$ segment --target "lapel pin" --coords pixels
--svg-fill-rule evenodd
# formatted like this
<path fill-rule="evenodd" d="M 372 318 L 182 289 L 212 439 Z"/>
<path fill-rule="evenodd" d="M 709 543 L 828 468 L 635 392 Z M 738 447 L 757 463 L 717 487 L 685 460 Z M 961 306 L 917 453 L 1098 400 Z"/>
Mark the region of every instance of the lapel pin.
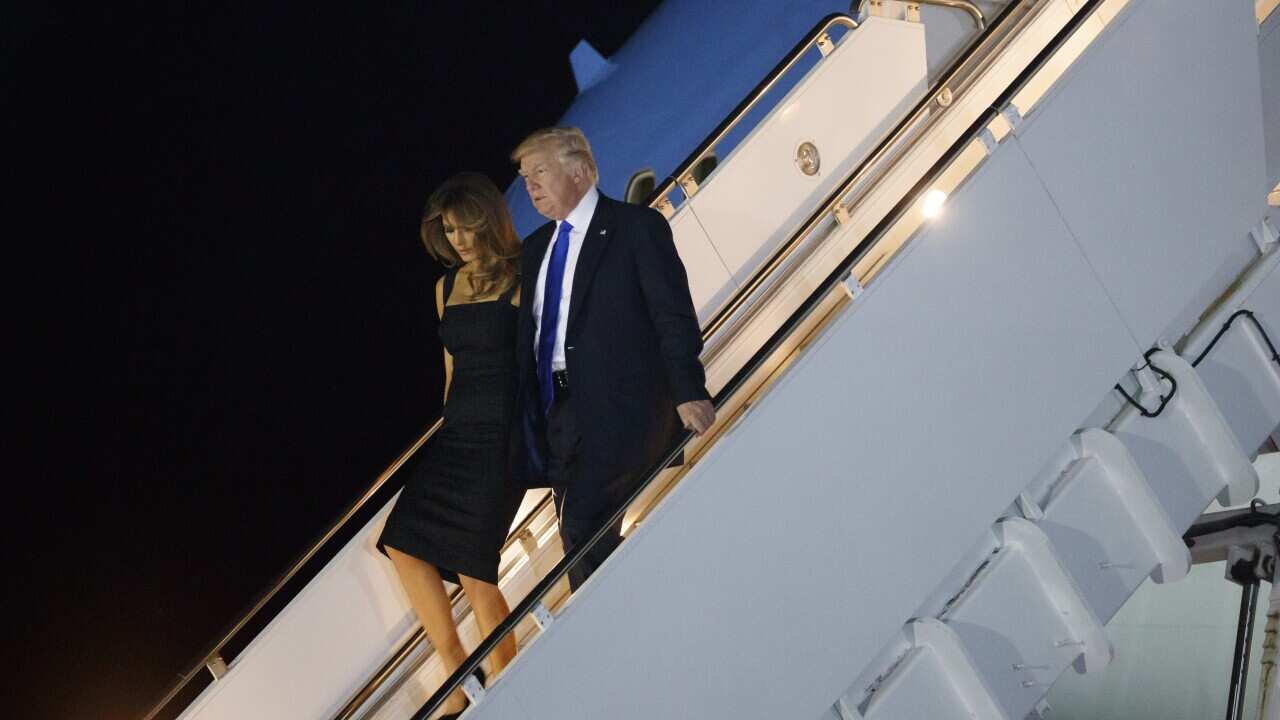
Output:
<path fill-rule="evenodd" d="M 600 235 L 604 235 L 607 233 L 607 229 L 601 229 L 599 233 Z"/>

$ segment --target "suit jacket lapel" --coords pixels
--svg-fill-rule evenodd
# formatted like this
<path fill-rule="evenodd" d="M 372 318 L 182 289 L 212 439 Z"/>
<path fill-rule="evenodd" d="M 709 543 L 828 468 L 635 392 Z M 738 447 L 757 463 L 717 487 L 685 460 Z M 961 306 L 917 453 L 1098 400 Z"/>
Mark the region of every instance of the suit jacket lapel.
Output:
<path fill-rule="evenodd" d="M 576 319 L 580 316 L 583 304 L 596 273 L 596 269 L 610 240 L 614 234 L 612 200 L 601 193 L 593 216 L 583 240 L 583 244 L 575 267 L 567 331 L 572 331 Z"/>

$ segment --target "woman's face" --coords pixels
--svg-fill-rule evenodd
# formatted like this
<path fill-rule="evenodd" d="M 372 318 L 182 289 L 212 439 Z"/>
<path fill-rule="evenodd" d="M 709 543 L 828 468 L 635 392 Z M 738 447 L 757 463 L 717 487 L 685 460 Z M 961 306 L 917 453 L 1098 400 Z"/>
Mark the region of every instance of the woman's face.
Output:
<path fill-rule="evenodd" d="M 476 245 L 474 231 L 463 227 L 457 222 L 457 218 L 451 213 L 446 211 L 441 218 L 445 237 L 464 264 L 469 263 L 476 259 L 479 251 Z"/>

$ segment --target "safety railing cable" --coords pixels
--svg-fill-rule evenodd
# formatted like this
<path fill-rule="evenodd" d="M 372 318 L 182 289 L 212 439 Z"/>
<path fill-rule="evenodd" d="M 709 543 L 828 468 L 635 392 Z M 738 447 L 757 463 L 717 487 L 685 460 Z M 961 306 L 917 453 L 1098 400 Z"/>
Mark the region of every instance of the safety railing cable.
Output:
<path fill-rule="evenodd" d="M 826 277 L 800 306 L 733 377 L 712 401 L 718 409 L 723 406 L 771 356 L 781 348 L 784 342 L 822 303 L 827 295 L 837 290 L 856 264 L 909 210 L 941 176 L 943 172 L 985 128 L 1026 84 L 1093 14 L 1103 0 L 1087 0 L 987 109 L 980 114 L 885 216 Z M 647 471 L 645 480 L 588 541 L 577 546 L 552 569 L 497 628 L 485 638 L 461 665 L 413 716 L 413 720 L 425 720 L 478 669 L 482 661 L 523 618 L 543 608 L 542 600 L 551 590 L 623 517 L 628 506 L 638 498 L 661 471 L 677 459 L 693 436 L 685 432 L 667 454 Z"/>

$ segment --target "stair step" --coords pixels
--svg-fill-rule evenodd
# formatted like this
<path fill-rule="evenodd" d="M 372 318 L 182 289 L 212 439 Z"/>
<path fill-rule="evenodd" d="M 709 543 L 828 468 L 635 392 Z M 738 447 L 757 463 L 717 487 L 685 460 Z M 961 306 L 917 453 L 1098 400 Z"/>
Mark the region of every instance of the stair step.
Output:
<path fill-rule="evenodd" d="M 1053 545 L 1058 558 L 1081 591 L 1097 617 L 1110 618 L 1149 574 L 1158 582 L 1176 581 L 1186 576 L 1191 563 L 1189 552 L 1151 489 L 1149 481 L 1123 443 L 1112 434 L 1100 429 L 1089 429 L 1073 436 L 1051 469 L 1035 482 L 1033 494 L 1043 508 L 1043 517 L 1037 523 Z"/>

